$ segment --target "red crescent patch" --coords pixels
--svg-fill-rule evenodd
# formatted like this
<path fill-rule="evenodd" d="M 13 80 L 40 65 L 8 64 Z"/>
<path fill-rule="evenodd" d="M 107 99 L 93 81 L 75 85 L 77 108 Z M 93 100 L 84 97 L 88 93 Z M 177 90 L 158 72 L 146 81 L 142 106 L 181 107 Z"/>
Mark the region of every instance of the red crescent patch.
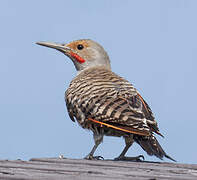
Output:
<path fill-rule="evenodd" d="M 73 58 L 74 58 L 80 63 L 84 63 L 86 61 L 84 59 L 71 51 L 70 54 Z"/>

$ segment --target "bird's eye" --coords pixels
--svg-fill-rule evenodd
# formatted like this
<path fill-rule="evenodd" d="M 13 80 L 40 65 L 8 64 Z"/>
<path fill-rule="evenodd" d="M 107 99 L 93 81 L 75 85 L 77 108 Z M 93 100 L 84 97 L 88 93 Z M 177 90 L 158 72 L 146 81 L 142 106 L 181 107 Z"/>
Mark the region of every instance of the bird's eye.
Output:
<path fill-rule="evenodd" d="M 84 47 L 82 44 L 78 44 L 77 47 L 78 50 L 82 50 Z"/>

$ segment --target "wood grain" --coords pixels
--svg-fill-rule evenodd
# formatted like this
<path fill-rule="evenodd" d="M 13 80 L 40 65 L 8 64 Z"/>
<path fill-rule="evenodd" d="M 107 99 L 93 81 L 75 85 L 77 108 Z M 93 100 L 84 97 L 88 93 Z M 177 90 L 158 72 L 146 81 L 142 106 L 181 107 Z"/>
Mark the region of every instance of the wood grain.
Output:
<path fill-rule="evenodd" d="M 182 179 L 192 180 L 197 179 L 197 165 L 187 164 L 169 163 L 147 162 L 129 162 L 106 160 L 99 160 L 95 161 L 91 160 L 75 159 L 69 159 L 47 158 L 34 158 L 29 161 L 15 160 L 12 161 L 8 160 L 0 160 L 0 179 L 8 180 L 54 180 L 68 180 L 66 179 L 75 180 L 81 179 L 87 180 L 116 179 L 120 179 L 127 180 L 125 179 L 148 180 L 155 180 L 166 179 L 170 180 L 175 179 L 184 180 Z"/>

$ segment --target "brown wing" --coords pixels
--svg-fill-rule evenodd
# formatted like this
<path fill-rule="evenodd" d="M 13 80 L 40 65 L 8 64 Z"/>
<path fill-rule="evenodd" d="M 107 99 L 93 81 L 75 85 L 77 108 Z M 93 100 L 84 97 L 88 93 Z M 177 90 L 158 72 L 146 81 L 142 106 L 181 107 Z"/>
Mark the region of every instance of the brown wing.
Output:
<path fill-rule="evenodd" d="M 102 126 L 106 126 L 114 129 L 135 134 L 147 136 L 152 132 L 154 132 L 162 136 L 159 132 L 156 121 L 155 120 L 151 110 L 147 104 L 139 94 L 137 92 L 137 94 L 130 97 L 124 98 L 126 97 L 119 96 L 115 98 L 111 97 L 105 98 L 97 98 L 96 104 L 95 102 L 89 103 L 95 105 L 88 108 L 86 110 L 90 113 L 89 120 L 99 124 Z"/>
<path fill-rule="evenodd" d="M 140 102 L 138 97 L 136 96 L 131 97 L 129 101 L 125 98 L 121 96 L 117 96 L 116 98 L 112 97 L 104 98 L 100 99 L 98 97 L 96 102 L 92 102 L 89 104 L 94 104 L 94 106 L 92 106 L 86 107 L 86 112 L 89 113 L 89 116 L 86 116 L 90 119 L 88 120 L 93 119 L 95 123 L 99 123 L 102 125 L 110 127 L 114 129 L 121 130 L 127 132 L 131 131 L 129 132 L 136 134 L 145 136 L 150 135 L 151 131 L 150 128 L 146 122 L 146 119 L 143 112 L 142 111 L 142 103 Z"/>

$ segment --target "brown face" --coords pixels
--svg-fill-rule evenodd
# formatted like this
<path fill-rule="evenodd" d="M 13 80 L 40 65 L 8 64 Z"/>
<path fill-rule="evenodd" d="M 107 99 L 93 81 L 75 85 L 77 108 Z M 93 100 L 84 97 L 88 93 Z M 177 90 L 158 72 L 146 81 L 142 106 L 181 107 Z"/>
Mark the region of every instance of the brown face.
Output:
<path fill-rule="evenodd" d="M 69 54 L 71 58 L 72 58 L 78 62 L 81 63 L 87 62 L 85 61 L 92 58 L 91 57 L 92 54 L 89 49 L 90 45 L 87 41 L 88 40 L 76 40 L 78 41 L 74 41 L 66 45 L 66 47 L 70 48 L 70 50 L 71 50 Z"/>
<path fill-rule="evenodd" d="M 66 46 L 76 51 L 79 51 L 85 48 L 89 47 L 89 45 L 87 41 L 85 40 L 76 40 L 78 41 L 74 41 L 67 44 Z"/>

